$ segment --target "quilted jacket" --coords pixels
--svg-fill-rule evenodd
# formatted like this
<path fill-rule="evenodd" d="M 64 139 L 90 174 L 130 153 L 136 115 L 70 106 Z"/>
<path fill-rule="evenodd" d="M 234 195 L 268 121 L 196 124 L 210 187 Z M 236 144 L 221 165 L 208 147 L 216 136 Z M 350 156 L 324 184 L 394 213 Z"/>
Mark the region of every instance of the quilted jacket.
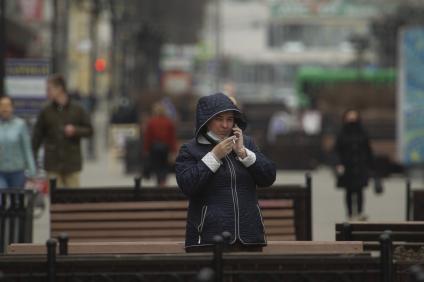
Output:
<path fill-rule="evenodd" d="M 211 95 L 200 98 L 197 106 L 196 129 L 194 138 L 182 146 L 176 160 L 176 176 L 178 185 L 182 191 L 189 199 L 189 204 L 186 229 L 186 248 L 209 245 L 213 245 L 213 237 L 227 230 L 232 234 L 231 243 L 239 242 L 246 245 L 266 245 L 265 232 L 260 208 L 258 204 L 256 191 L 257 187 L 266 187 L 272 185 L 275 180 L 276 174 L 275 165 L 260 152 L 250 137 L 244 135 L 244 146 L 256 154 L 256 161 L 248 167 L 244 166 L 233 152 L 222 159 L 222 164 L 215 173 L 201 160 L 215 146 L 207 142 L 199 142 L 199 138 L 205 130 L 209 120 L 219 113 L 231 110 L 235 112 L 235 121 L 241 129 L 245 129 L 246 123 L 240 111 L 227 96 L 221 93 Z"/>

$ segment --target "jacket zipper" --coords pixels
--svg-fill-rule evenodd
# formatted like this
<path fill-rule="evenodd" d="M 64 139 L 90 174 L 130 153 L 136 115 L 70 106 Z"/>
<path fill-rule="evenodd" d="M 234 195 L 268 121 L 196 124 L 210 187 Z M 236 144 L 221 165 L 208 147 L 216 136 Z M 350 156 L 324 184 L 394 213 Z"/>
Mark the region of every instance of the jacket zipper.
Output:
<path fill-rule="evenodd" d="M 239 232 L 239 210 L 237 194 L 236 189 L 236 176 L 234 167 L 229 157 L 227 156 L 226 155 L 231 176 L 231 190 L 233 199 L 235 215 L 235 235 L 233 243 L 238 237 L 241 240 Z M 233 185 L 233 181 L 234 179 L 234 183 Z"/>
<path fill-rule="evenodd" d="M 266 242 L 266 234 L 265 236 L 266 232 L 265 227 L 263 220 L 262 212 L 260 208 L 259 204 L 256 205 L 258 210 L 261 222 L 263 228 L 264 238 Z"/>
<path fill-rule="evenodd" d="M 202 208 L 201 214 L 201 218 L 200 223 L 198 227 L 198 235 L 199 233 L 198 240 L 198 244 L 200 244 L 201 240 L 201 234 L 203 229 L 204 223 L 206 217 L 207 209 L 207 205 L 204 205 Z"/>

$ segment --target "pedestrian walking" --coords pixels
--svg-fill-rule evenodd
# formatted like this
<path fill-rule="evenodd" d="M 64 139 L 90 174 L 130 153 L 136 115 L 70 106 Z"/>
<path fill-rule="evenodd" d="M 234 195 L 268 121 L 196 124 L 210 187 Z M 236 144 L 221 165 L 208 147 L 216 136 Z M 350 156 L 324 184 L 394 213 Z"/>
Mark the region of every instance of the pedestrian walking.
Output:
<path fill-rule="evenodd" d="M 54 74 L 49 77 L 47 81 L 47 96 L 50 102 L 39 112 L 34 128 L 32 138 L 32 143 L 34 154 L 37 154 L 41 146 L 44 145 L 44 168 L 47 172 L 48 178 L 56 178 L 58 187 L 80 187 L 80 173 L 83 161 L 81 150 L 81 138 L 92 136 L 93 130 L 89 116 L 82 106 L 78 102 L 71 100 L 67 92 L 65 80 L 62 75 Z"/>
<path fill-rule="evenodd" d="M 174 123 L 166 114 L 165 107 L 160 103 L 154 103 L 152 110 L 152 117 L 147 121 L 146 128 L 143 135 L 144 166 L 144 172 L 145 176 L 150 176 L 150 174 L 154 174 L 159 187 L 164 187 L 166 184 L 167 176 L 171 165 L 174 161 L 177 148 L 176 136 Z"/>
<path fill-rule="evenodd" d="M 357 110 L 349 109 L 342 115 L 342 126 L 340 132 L 338 133 L 335 145 L 335 152 L 337 156 L 336 172 L 337 176 L 337 186 L 346 189 L 345 201 L 349 220 L 366 220 L 367 216 L 363 213 L 364 199 L 364 188 L 367 187 L 370 175 L 373 168 L 373 155 L 368 135 L 362 124 L 360 114 Z"/>
<path fill-rule="evenodd" d="M 3 95 L 0 99 L 0 189 L 9 188 L 24 188 L 26 180 L 32 180 L 36 174 L 36 168 L 31 147 L 30 135 L 25 120 L 14 115 L 14 110 L 12 98 Z"/>

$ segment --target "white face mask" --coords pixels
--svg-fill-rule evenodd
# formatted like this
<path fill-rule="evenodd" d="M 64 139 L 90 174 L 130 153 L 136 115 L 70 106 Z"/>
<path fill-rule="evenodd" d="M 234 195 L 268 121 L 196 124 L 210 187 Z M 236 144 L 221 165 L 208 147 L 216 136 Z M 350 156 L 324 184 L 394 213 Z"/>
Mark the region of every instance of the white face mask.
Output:
<path fill-rule="evenodd" d="M 207 136 L 210 137 L 210 138 L 218 143 L 222 140 L 211 131 L 209 131 L 205 134 L 209 135 Z"/>

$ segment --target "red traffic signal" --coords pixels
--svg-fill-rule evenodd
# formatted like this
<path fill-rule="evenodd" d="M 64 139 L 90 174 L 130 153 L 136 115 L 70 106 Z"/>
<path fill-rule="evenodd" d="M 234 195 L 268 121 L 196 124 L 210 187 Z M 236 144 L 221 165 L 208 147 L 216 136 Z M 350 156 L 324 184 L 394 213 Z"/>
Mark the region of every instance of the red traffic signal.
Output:
<path fill-rule="evenodd" d="M 106 66 L 107 64 L 105 59 L 103 58 L 97 58 L 95 62 L 95 67 L 94 65 L 96 72 L 104 72 L 106 70 Z"/>

